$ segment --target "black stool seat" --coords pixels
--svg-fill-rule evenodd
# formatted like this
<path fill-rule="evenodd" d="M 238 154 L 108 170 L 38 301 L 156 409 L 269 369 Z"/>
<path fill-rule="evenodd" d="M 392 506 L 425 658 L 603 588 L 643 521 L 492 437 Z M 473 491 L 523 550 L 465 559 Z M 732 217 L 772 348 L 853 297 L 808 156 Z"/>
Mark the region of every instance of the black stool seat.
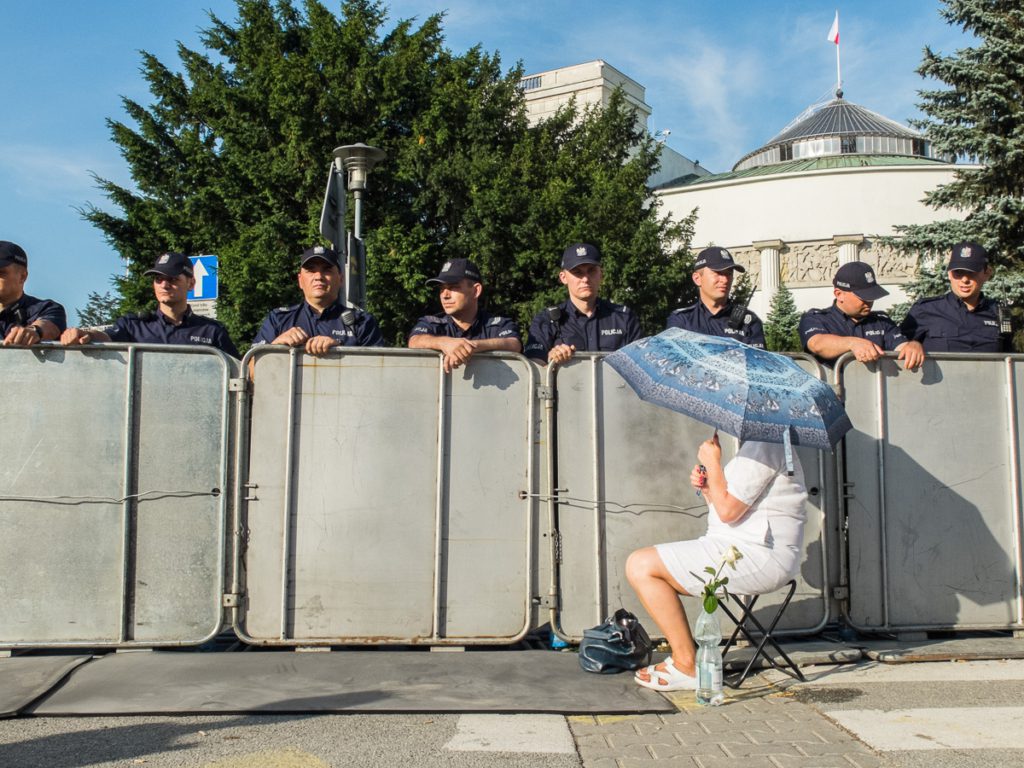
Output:
<path fill-rule="evenodd" d="M 769 666 L 801 681 L 806 680 L 800 669 L 777 643 L 772 634 L 790 602 L 796 590 L 796 580 L 790 580 L 787 584 L 788 592 L 766 629 L 752 612 L 760 595 L 739 596 L 737 600 L 741 614 L 739 618 L 731 611 L 725 601 L 719 602 L 722 608 L 736 626 L 722 651 L 723 661 L 740 634 L 756 649 L 745 668 L 734 680 L 724 679 L 725 684 L 734 689 L 739 688 L 751 673 L 758 658 L 763 658 Z M 767 652 L 768 645 L 785 661 L 781 665 Z M 760 634 L 760 641 L 755 641 L 753 634 Z"/>

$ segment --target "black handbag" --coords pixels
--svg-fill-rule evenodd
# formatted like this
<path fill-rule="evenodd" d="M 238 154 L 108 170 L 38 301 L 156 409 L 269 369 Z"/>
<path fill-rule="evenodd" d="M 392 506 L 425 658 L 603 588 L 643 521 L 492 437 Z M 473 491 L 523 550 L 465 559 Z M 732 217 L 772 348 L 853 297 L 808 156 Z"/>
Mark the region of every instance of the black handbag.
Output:
<path fill-rule="evenodd" d="M 585 671 L 603 674 L 612 674 L 627 670 L 636 670 L 650 663 L 653 648 L 651 640 L 635 615 L 621 607 L 615 614 L 596 627 L 584 630 L 583 637 L 579 647 L 579 664 Z"/>

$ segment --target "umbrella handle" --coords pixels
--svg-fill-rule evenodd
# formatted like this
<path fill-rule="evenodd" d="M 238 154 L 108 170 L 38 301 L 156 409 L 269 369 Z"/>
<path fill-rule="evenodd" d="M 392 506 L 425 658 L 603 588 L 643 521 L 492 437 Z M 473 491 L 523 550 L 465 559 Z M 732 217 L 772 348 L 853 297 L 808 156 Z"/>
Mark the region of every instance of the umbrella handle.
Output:
<path fill-rule="evenodd" d="M 701 475 L 704 480 L 705 485 L 706 483 L 706 479 L 707 473 L 705 465 L 699 465 L 699 471 Z M 698 497 L 702 496 L 702 490 L 698 489 L 696 493 Z"/>

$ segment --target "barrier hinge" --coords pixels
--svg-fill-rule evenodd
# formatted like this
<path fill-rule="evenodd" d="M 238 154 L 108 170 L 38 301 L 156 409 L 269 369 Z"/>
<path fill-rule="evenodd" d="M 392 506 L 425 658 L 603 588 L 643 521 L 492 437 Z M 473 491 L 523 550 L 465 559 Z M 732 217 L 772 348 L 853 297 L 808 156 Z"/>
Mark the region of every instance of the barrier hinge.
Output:
<path fill-rule="evenodd" d="M 227 608 L 234 608 L 239 607 L 241 595 L 237 593 L 224 593 L 222 596 L 222 607 Z"/>
<path fill-rule="evenodd" d="M 532 602 L 536 605 L 543 608 L 550 609 L 558 607 L 558 600 L 557 595 L 540 595 L 534 597 Z"/>
<path fill-rule="evenodd" d="M 244 392 L 248 391 L 248 380 L 245 378 L 231 378 L 228 383 L 228 388 L 229 392 Z"/>
<path fill-rule="evenodd" d="M 542 385 L 537 387 L 537 397 L 541 400 L 555 400 L 555 391 L 553 387 Z"/>
<path fill-rule="evenodd" d="M 849 597 L 849 588 L 846 586 L 837 586 L 832 588 L 832 598 L 839 600 L 847 600 Z"/>

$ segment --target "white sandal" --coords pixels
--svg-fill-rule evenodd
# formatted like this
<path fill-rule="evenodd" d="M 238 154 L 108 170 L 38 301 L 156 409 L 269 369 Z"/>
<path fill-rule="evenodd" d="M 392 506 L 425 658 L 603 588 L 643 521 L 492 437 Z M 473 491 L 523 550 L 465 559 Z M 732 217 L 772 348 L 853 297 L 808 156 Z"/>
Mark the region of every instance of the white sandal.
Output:
<path fill-rule="evenodd" d="M 639 677 L 639 670 L 634 676 L 635 682 L 640 686 L 659 691 L 696 690 L 697 686 L 697 677 L 685 674 L 675 667 L 672 658 L 668 657 L 664 662 L 665 670 L 658 670 L 654 664 L 643 669 L 648 673 L 649 679 L 645 680 Z"/>

